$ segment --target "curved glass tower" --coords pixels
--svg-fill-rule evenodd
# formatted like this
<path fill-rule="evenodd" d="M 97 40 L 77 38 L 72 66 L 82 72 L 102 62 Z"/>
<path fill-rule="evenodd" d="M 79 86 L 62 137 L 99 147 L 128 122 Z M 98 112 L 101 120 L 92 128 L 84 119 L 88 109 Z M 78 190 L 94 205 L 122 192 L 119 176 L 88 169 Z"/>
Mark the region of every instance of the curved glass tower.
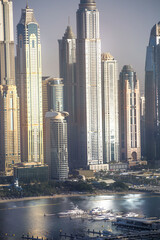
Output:
<path fill-rule="evenodd" d="M 17 27 L 17 77 L 19 94 L 20 98 L 21 120 L 21 138 L 22 160 L 32 162 L 43 162 L 43 124 L 42 101 L 42 78 L 41 55 L 40 32 L 39 25 L 35 19 L 33 10 L 26 6 L 26 9 L 23 9 L 20 21 Z"/>
<path fill-rule="evenodd" d="M 78 98 L 77 109 L 78 140 L 78 145 L 79 165 L 83 167 L 93 164 L 103 164 L 103 156 L 102 133 L 102 108 L 101 85 L 101 43 L 99 29 L 99 13 L 96 7 L 96 4 L 94 0 L 81 0 L 77 12 L 77 54 L 77 94 Z"/>
<path fill-rule="evenodd" d="M 146 132 L 145 130 L 146 138 L 146 154 L 147 160 L 148 160 L 151 167 L 156 164 L 160 165 L 160 21 L 158 24 L 154 25 L 151 31 L 150 37 L 149 44 L 147 48 L 146 60 L 145 75 L 145 124 Z"/>

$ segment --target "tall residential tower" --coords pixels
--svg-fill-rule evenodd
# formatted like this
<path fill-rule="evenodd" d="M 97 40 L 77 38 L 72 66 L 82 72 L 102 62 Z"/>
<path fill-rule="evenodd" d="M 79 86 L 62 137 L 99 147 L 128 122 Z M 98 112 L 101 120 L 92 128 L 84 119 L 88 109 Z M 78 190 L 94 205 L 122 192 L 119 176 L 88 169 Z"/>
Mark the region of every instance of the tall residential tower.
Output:
<path fill-rule="evenodd" d="M 147 46 L 146 62 L 145 73 L 146 71 L 145 78 L 145 126 L 146 148 L 146 153 L 147 161 L 152 168 L 155 164 L 156 165 L 160 166 L 160 21 L 158 24 L 154 25 L 151 31 L 149 43 L 148 48 Z"/>
<path fill-rule="evenodd" d="M 112 55 L 108 53 L 104 53 L 103 55 L 102 53 L 102 113 L 103 119 L 102 117 L 103 125 L 103 147 L 104 159 L 104 163 L 108 163 L 112 161 L 114 161 L 118 162 L 119 160 L 119 121 L 118 100 L 118 69 L 117 62 Z"/>
<path fill-rule="evenodd" d="M 32 162 L 43 162 L 43 123 L 42 100 L 42 75 L 41 56 L 40 29 L 38 24 L 35 19 L 33 9 L 30 9 L 27 4 L 26 9 L 22 9 L 22 13 L 20 21 L 17 27 L 17 71 L 18 91 L 20 98 L 21 120 L 21 137 L 22 159 L 23 161 Z"/>
<path fill-rule="evenodd" d="M 0 171 L 5 171 L 9 169 L 13 165 L 11 164 L 17 163 L 21 161 L 20 150 L 20 129 L 19 108 L 19 99 L 17 93 L 17 89 L 15 83 L 15 68 L 14 45 L 13 20 L 12 1 L 6 0 L 0 0 Z"/>
<path fill-rule="evenodd" d="M 68 112 L 69 112 L 69 117 L 67 118 L 68 126 L 68 148 L 69 164 L 71 168 L 75 168 L 77 165 L 77 125 L 76 110 L 77 104 L 76 106 L 77 98 L 77 92 L 76 71 L 76 39 L 70 26 L 68 26 L 62 39 L 58 41 L 59 43 L 59 57 L 60 75 L 64 80 L 64 110 Z"/>
<path fill-rule="evenodd" d="M 139 81 L 137 78 L 136 73 L 130 65 L 125 65 L 122 70 L 120 74 L 119 87 L 119 103 L 120 125 L 120 159 L 123 161 L 136 161 L 141 159 L 141 149 L 140 128 L 140 96 Z"/>
<path fill-rule="evenodd" d="M 101 84 L 101 43 L 99 29 L 99 13 L 96 7 L 95 0 L 81 0 L 77 12 L 77 42 L 76 46 L 77 58 L 77 112 L 78 138 L 78 160 L 79 166 L 85 167 L 92 164 L 103 164 L 103 155 L 102 132 L 102 107 Z"/>

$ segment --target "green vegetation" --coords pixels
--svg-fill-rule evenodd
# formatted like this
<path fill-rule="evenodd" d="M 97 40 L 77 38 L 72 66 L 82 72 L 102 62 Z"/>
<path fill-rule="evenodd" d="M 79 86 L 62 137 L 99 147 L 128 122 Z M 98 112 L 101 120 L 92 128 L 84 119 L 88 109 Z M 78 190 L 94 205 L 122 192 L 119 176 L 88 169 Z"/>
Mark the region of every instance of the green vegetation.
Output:
<path fill-rule="evenodd" d="M 121 182 L 116 182 L 112 184 L 109 187 L 105 182 L 89 181 L 84 181 L 80 180 L 78 181 L 73 181 L 59 182 L 53 181 L 42 183 L 35 182 L 35 183 L 20 184 L 22 188 L 17 188 L 13 186 L 1 188 L 0 193 L 0 197 L 5 198 L 5 197 L 10 198 L 15 197 L 19 198 L 20 197 L 25 197 L 46 196 L 51 196 L 55 194 L 65 194 L 78 192 L 93 193 L 97 193 L 100 191 L 127 191 L 129 187 L 125 184 Z"/>
<path fill-rule="evenodd" d="M 128 191 L 129 188 L 128 187 L 125 183 L 121 182 L 116 182 L 114 183 L 109 186 L 110 191 L 111 190 L 114 191 L 123 192 L 124 191 Z"/>

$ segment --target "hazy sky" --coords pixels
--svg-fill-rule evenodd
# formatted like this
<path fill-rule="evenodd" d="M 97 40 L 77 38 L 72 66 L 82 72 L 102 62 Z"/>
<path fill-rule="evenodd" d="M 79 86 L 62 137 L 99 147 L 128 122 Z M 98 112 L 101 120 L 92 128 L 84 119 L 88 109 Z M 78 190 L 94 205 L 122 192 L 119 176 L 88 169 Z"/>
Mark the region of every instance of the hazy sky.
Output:
<path fill-rule="evenodd" d="M 137 73 L 138 78 L 143 86 L 144 80 L 144 72 L 146 49 L 149 39 L 150 31 L 154 24 L 160 22 L 160 0 L 96 0 L 97 6 L 100 13 L 100 31 L 102 42 L 102 52 L 110 52 L 119 63 L 119 73 L 125 64 L 131 64 L 134 69 Z M 29 7 L 34 9 L 35 16 L 40 26 L 41 34 L 42 53 L 43 71 L 43 75 L 50 75 L 54 77 L 59 77 L 59 72 L 58 42 L 57 40 L 62 38 L 63 35 L 68 24 L 68 16 L 70 16 L 70 22 L 74 33 L 76 34 L 76 13 L 80 0 L 29 0 Z M 26 6 L 26 0 L 13 0 L 14 10 L 14 17 L 15 35 L 16 33 L 16 26 L 20 19 L 21 13 L 21 9 Z M 16 42 L 16 35 L 15 37 L 15 44 Z"/>

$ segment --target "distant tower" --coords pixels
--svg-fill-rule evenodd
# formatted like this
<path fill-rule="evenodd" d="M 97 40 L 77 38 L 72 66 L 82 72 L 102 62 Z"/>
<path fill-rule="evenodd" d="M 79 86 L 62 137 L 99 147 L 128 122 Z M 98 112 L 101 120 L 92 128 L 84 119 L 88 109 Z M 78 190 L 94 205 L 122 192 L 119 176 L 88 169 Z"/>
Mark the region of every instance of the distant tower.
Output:
<path fill-rule="evenodd" d="M 140 99 L 140 108 L 141 124 L 141 154 L 144 159 L 146 156 L 145 140 L 145 98 L 143 94 Z"/>
<path fill-rule="evenodd" d="M 147 50 L 146 58 L 145 77 L 145 126 L 146 148 L 146 154 L 147 160 L 150 166 L 151 167 L 158 166 L 159 168 L 160 164 L 160 21 L 158 24 L 154 25 L 151 31 L 149 43 Z"/>
<path fill-rule="evenodd" d="M 63 111 L 63 104 L 64 106 L 63 97 L 63 87 L 64 89 L 63 79 L 61 78 L 57 78 L 47 77 L 43 80 L 42 85 L 43 104 L 43 132 L 44 156 L 44 162 L 46 162 L 46 130 L 45 117 L 46 113 L 50 111 L 51 109 L 58 112 Z"/>
<path fill-rule="evenodd" d="M 69 164 L 72 169 L 73 168 L 77 166 L 77 120 L 76 116 L 77 98 L 77 93 L 76 72 L 76 40 L 74 35 L 70 26 L 68 26 L 62 39 L 58 40 L 59 44 L 59 57 L 60 75 L 64 80 L 64 110 L 68 112 L 69 112 L 69 117 L 67 118 L 68 126 L 68 144 Z"/>
<path fill-rule="evenodd" d="M 141 158 L 141 152 L 140 131 L 140 98 L 139 81 L 137 78 L 136 73 L 130 65 L 125 65 L 122 70 L 120 74 L 119 86 L 120 98 L 120 102 L 119 104 L 120 108 L 119 112 L 120 116 L 120 151 L 121 153 L 120 158 L 122 161 L 135 160 L 140 160 Z"/>
<path fill-rule="evenodd" d="M 15 83 L 15 68 L 14 45 L 13 20 L 12 1 L 4 0 L 0 0 L 0 171 L 8 171 L 12 164 L 17 163 L 21 161 L 20 150 L 20 129 L 19 108 L 19 99 L 17 93 L 17 89 Z"/>
<path fill-rule="evenodd" d="M 42 77 L 41 54 L 40 33 L 40 29 L 38 24 L 34 17 L 33 9 L 30 9 L 27 4 L 26 9 L 23 9 L 20 21 L 17 27 L 17 75 L 18 87 L 20 98 L 21 120 L 21 136 L 22 158 L 23 161 L 32 162 L 43 162 L 43 123 L 42 100 Z"/>
<path fill-rule="evenodd" d="M 67 135 L 67 123 L 65 119 L 68 115 L 68 113 L 66 112 L 59 112 L 51 111 L 46 113 L 46 161 L 49 167 L 49 174 L 51 179 L 64 180 L 68 178 L 68 174 L 69 170 L 68 165 L 68 156 Z"/>
<path fill-rule="evenodd" d="M 103 164 L 103 155 L 102 132 L 102 107 L 101 84 L 101 43 L 99 31 L 99 13 L 96 7 L 96 4 L 94 0 L 81 0 L 77 12 L 77 42 L 76 46 L 77 58 L 77 113 L 78 139 L 78 160 L 79 166 L 85 167 L 92 164 Z"/>
<path fill-rule="evenodd" d="M 102 113 L 103 119 L 102 117 L 103 125 L 103 145 L 104 163 L 108 163 L 112 161 L 114 161 L 118 162 L 119 160 L 119 123 L 118 102 L 118 72 L 117 61 L 109 53 L 106 53 L 102 54 Z"/>

